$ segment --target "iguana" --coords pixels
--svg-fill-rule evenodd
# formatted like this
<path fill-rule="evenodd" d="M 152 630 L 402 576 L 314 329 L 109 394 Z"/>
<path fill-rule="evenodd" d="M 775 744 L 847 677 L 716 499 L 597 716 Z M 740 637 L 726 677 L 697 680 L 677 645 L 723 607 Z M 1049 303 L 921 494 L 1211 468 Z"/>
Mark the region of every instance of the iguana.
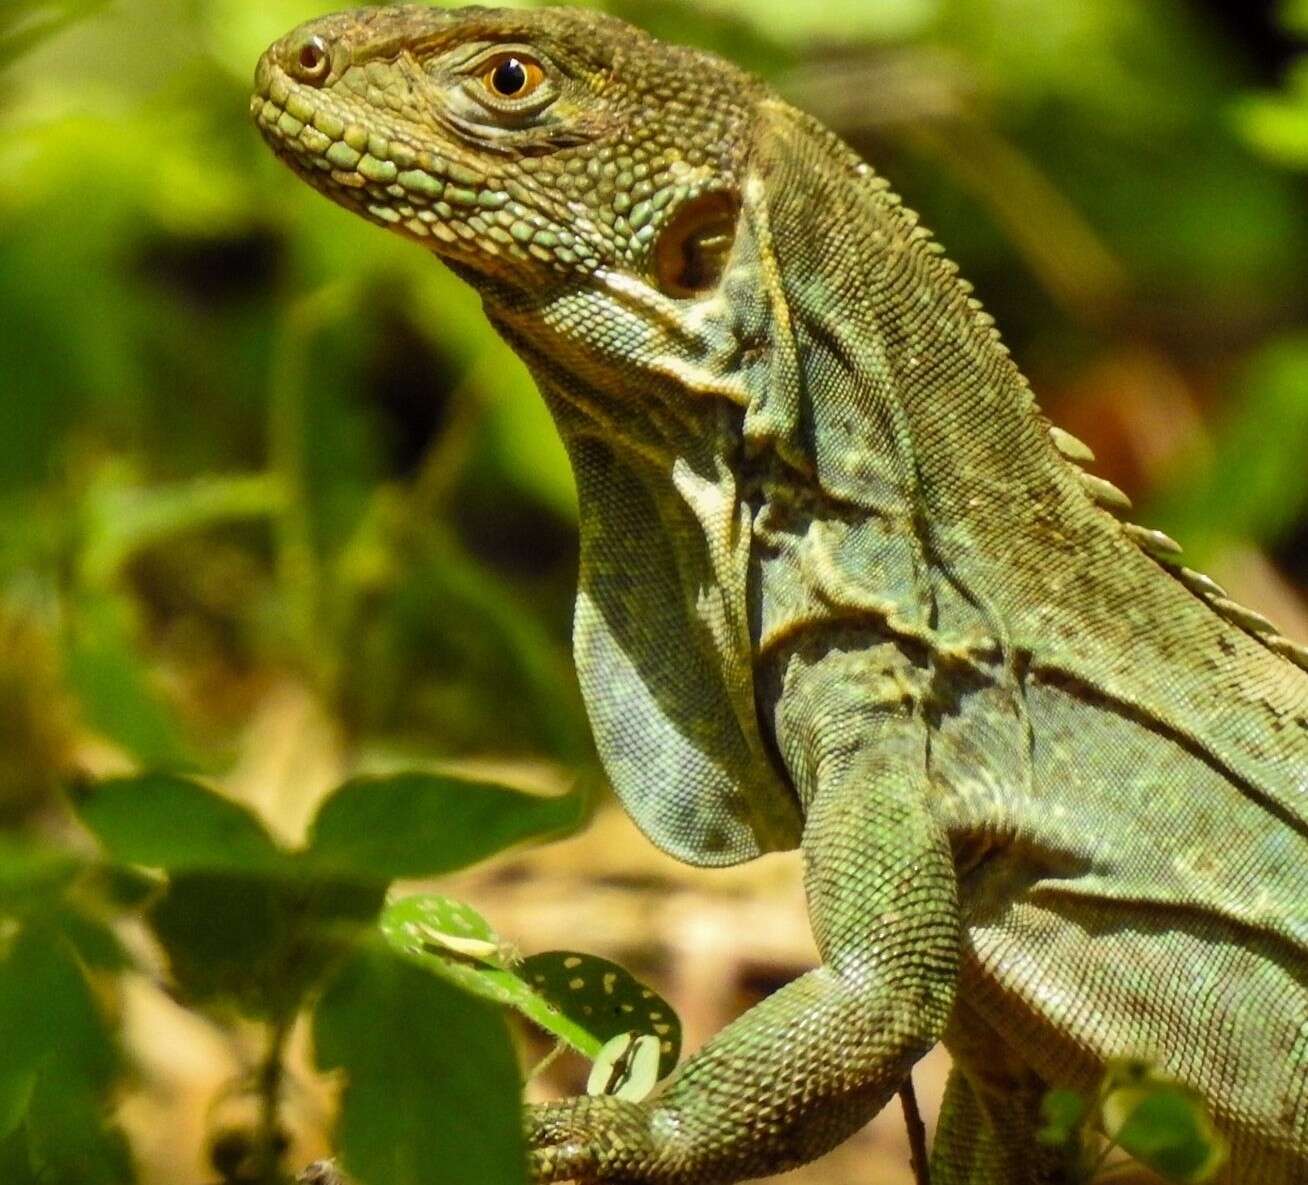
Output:
<path fill-rule="evenodd" d="M 617 793 L 652 842 L 688 862 L 719 866 L 799 845 L 821 965 L 755 1006 L 680 1067 L 648 1101 L 585 1097 L 529 1110 L 530 1165 L 537 1181 L 718 1185 L 808 1162 L 862 1127 L 937 1040 L 954 1056 L 931 1163 L 936 1185 L 1064 1181 L 1075 1156 L 1035 1141 L 1038 1101 L 1049 1086 L 1091 1090 L 1109 1059 L 1131 1054 L 1203 1092 L 1230 1144 L 1229 1182 L 1308 1182 L 1308 652 L 1180 563 L 1170 538 L 1120 521 L 1125 496 L 1084 469 L 1089 450 L 1047 422 L 970 289 L 886 183 L 828 130 L 719 57 L 669 45 L 599 12 L 399 6 L 324 16 L 276 42 L 259 62 L 252 114 L 273 149 L 305 180 L 341 205 L 426 247 L 478 290 L 492 323 L 532 371 L 569 451 L 580 502 L 581 563 L 574 655 L 597 747 Z"/>

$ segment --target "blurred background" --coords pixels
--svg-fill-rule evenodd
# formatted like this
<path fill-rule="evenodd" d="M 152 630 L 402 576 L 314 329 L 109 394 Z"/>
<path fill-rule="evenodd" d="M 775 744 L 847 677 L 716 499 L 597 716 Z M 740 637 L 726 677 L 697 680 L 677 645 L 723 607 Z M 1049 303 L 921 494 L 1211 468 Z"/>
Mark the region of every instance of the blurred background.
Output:
<path fill-rule="evenodd" d="M 0 10 L 0 824 L 35 833 L 59 828 L 55 791 L 66 777 L 163 766 L 194 769 L 255 806 L 280 835 L 296 837 L 323 791 L 349 773 L 444 763 L 546 788 L 568 785 L 595 762 L 568 656 L 576 558 L 574 492 L 560 445 L 523 369 L 484 324 L 475 297 L 422 251 L 328 204 L 274 161 L 247 120 L 247 87 L 259 51 L 295 24 L 331 6 L 321 0 L 8 0 Z M 1137 501 L 1136 520 L 1174 534 L 1196 565 L 1300 641 L 1308 640 L 1308 260 L 1308 0 L 830 0 L 818 5 L 756 0 L 613 0 L 607 7 L 669 39 L 715 49 L 756 71 L 851 140 L 924 216 L 992 311 L 1049 416 L 1095 448 L 1097 468 Z M 569 944 L 615 958 L 656 984 L 682 1012 L 689 1047 L 813 961 L 794 860 L 776 857 L 721 874 L 682 869 L 654 852 L 616 811 L 604 809 L 592 831 L 565 843 L 500 860 L 446 884 L 528 951 Z M 123 1109 L 145 1182 L 212 1181 L 203 1150 L 225 1087 L 246 1056 L 240 1033 L 212 1027 L 143 983 L 121 1003 L 134 1074 Z M 894 1107 L 866 1135 L 811 1171 L 810 1179 L 910 1181 Z M 326 1105 L 306 1086 L 296 1155 L 320 1152 Z M 938 1056 L 919 1075 L 929 1120 L 942 1074 Z M 565 1060 L 552 1088 L 578 1087 Z"/>

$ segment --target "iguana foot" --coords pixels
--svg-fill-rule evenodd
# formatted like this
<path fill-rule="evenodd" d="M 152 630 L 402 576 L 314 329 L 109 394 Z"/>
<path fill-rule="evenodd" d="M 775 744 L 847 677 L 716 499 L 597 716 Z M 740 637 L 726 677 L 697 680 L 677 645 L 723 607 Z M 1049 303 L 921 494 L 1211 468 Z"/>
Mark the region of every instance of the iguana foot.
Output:
<path fill-rule="evenodd" d="M 526 1138 L 530 1154 L 530 1173 L 532 1181 L 545 1183 L 568 1180 L 586 1184 L 595 1182 L 649 1185 L 672 1177 L 656 1143 L 653 1130 L 654 1111 L 649 1106 L 609 1096 L 574 1098 L 526 1108 Z"/>

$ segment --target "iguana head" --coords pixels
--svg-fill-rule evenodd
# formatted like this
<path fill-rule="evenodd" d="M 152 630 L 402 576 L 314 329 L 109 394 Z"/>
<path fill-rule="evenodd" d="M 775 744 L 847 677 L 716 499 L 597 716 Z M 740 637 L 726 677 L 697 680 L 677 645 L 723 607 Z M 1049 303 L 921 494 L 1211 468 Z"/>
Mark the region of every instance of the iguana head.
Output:
<path fill-rule="evenodd" d="M 751 266 L 733 267 L 763 86 L 717 57 L 666 45 L 609 16 L 575 9 L 499 10 L 403 6 L 340 13 L 306 24 L 271 46 L 258 65 L 252 114 L 271 146 L 299 175 L 334 201 L 433 250 L 481 292 L 491 319 L 536 376 L 569 449 L 580 492 L 582 561 L 575 639 L 578 669 L 601 756 L 628 809 L 657 844 L 694 863 L 728 863 L 799 841 L 799 807 L 761 741 L 754 696 L 747 582 L 750 516 L 735 468 L 748 394 L 748 362 L 762 353 L 737 315 L 750 304 L 723 296 L 730 283 L 753 290 Z"/>
<path fill-rule="evenodd" d="M 507 10 L 402 6 L 339 13 L 308 23 L 274 44 L 259 62 L 252 113 L 275 151 L 316 188 L 346 207 L 415 240 L 491 285 L 534 294 L 611 269 L 679 297 L 709 288 L 718 278 L 734 220 L 746 133 L 761 87 L 728 63 L 664 44 L 605 14 L 575 9 Z"/>

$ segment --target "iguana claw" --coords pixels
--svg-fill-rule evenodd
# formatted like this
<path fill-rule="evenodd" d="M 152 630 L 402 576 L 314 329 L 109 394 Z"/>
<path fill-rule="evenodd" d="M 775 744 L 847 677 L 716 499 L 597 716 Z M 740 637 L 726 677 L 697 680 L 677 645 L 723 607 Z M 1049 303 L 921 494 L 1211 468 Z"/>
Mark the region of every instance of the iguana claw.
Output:
<path fill-rule="evenodd" d="M 569 1180 L 583 1183 L 654 1182 L 663 1177 L 652 1131 L 650 1107 L 608 1096 L 574 1098 L 527 1108 L 526 1117 L 526 1137 L 530 1153 L 529 1167 L 531 1180 L 542 1183 Z"/>

